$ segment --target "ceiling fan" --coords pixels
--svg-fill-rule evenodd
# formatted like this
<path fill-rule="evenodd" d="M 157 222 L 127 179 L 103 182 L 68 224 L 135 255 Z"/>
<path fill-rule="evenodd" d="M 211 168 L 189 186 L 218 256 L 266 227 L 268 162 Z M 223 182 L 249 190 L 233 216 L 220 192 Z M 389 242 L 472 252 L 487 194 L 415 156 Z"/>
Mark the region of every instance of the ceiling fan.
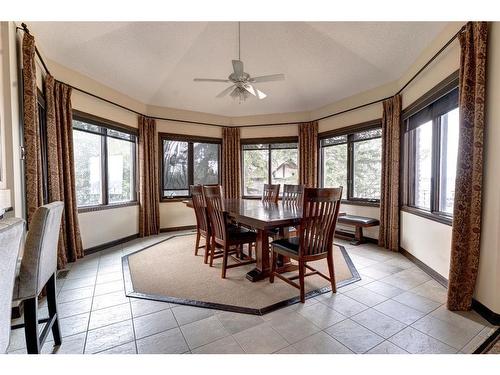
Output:
<path fill-rule="evenodd" d="M 252 77 L 244 71 L 244 65 L 240 58 L 240 24 L 238 21 L 238 60 L 232 60 L 233 72 L 229 75 L 227 79 L 195 78 L 194 79 L 195 82 L 216 82 L 231 83 L 233 84 L 215 96 L 221 98 L 229 94 L 234 99 L 238 98 L 241 102 L 247 99 L 251 94 L 259 99 L 263 99 L 267 97 L 266 94 L 253 86 L 254 83 L 258 83 L 285 80 L 285 74 L 276 74 L 254 77 Z"/>

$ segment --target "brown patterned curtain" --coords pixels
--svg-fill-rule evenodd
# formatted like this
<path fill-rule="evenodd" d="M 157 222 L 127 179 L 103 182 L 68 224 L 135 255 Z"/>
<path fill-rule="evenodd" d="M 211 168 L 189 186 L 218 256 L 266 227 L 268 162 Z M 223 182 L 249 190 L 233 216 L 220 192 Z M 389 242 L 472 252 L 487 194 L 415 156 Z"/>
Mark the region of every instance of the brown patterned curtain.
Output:
<path fill-rule="evenodd" d="M 158 159 L 156 129 L 156 121 L 150 117 L 139 116 L 138 122 L 139 128 L 139 170 L 140 184 L 139 201 L 140 205 L 139 210 L 139 234 L 141 237 L 158 234 L 160 230 L 159 199 Z"/>
<path fill-rule="evenodd" d="M 241 155 L 240 146 L 240 129 L 236 127 L 232 128 L 226 127 L 222 129 L 222 150 L 223 154 L 222 161 L 222 179 L 225 198 L 239 198 L 241 193 L 240 184 L 241 174 L 240 159 Z"/>
<path fill-rule="evenodd" d="M 469 22 L 459 37 L 461 49 L 459 93 L 460 91 L 459 108 L 460 117 L 459 126 L 459 146 L 455 190 L 451 253 L 447 306 L 449 310 L 458 311 L 470 310 L 478 271 L 480 243 L 483 166 L 483 138 L 485 123 L 485 103 L 486 65 L 488 26 L 486 22 Z"/>
<path fill-rule="evenodd" d="M 395 95 L 395 96 L 383 102 L 382 131 L 382 167 L 381 186 L 379 239 L 378 245 L 393 251 L 399 251 L 399 187 L 400 165 L 400 139 L 401 117 L 401 95 Z"/>
<path fill-rule="evenodd" d="M 48 195 L 50 201 L 64 201 L 64 211 L 59 241 L 58 256 L 58 269 L 65 268 L 68 261 L 72 262 L 84 256 L 84 254 L 78 220 L 78 214 L 76 198 L 74 159 L 73 154 L 71 87 L 55 81 L 52 76 L 47 75 L 44 81 L 46 102 L 47 151 Z"/>
<path fill-rule="evenodd" d="M 298 147 L 299 151 L 299 183 L 304 185 L 306 187 L 316 187 L 318 179 L 318 121 L 313 121 L 299 124 L 299 143 Z"/>
<path fill-rule="evenodd" d="M 24 126 L 25 170 L 26 202 L 27 214 L 27 219 L 28 227 L 36 209 L 43 204 L 42 164 L 41 159 L 40 131 L 38 121 L 37 93 L 36 78 L 35 55 L 35 41 L 33 36 L 25 32 L 22 43 L 22 67 L 23 89 L 23 124 Z"/>

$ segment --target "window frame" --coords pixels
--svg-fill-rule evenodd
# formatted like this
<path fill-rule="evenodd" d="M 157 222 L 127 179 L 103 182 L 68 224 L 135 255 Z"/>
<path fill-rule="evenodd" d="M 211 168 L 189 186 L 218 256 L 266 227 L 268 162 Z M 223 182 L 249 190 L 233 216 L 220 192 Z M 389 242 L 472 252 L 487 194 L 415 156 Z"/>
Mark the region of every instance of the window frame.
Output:
<path fill-rule="evenodd" d="M 380 137 L 374 137 L 361 140 L 354 140 L 355 133 L 371 130 L 381 129 L 382 125 L 381 119 L 376 119 L 370 121 L 364 122 L 333 130 L 323 132 L 318 134 L 318 172 L 318 186 L 324 187 L 323 148 L 335 146 L 333 145 L 322 146 L 322 140 L 339 136 L 347 136 L 347 141 L 339 144 L 347 144 L 347 186 L 343 188 L 347 190 L 347 199 L 342 199 L 342 203 L 346 204 L 379 207 L 380 205 L 380 199 L 375 199 L 355 197 L 353 196 L 354 188 L 354 144 L 360 142 L 368 140 L 382 138 Z"/>
<path fill-rule="evenodd" d="M 402 172 L 400 177 L 401 193 L 401 211 L 413 214 L 444 224 L 451 226 L 453 221 L 453 214 L 441 211 L 439 206 L 441 194 L 440 190 L 441 140 L 441 114 L 432 117 L 431 172 L 431 185 L 430 210 L 414 206 L 415 188 L 415 133 L 409 129 L 409 121 L 410 117 L 425 109 L 430 107 L 441 99 L 455 90 L 459 90 L 459 72 L 456 71 L 450 75 L 410 105 L 403 111 L 401 125 L 401 168 Z"/>
<path fill-rule="evenodd" d="M 77 110 L 73 110 L 73 115 L 72 119 L 75 120 L 98 126 L 103 129 L 103 133 L 96 132 L 85 130 L 72 128 L 72 131 L 76 131 L 87 132 L 101 137 L 101 178 L 102 204 L 83 206 L 77 207 L 79 213 L 90 212 L 123 207 L 138 205 L 138 188 L 139 184 L 138 167 L 138 129 L 107 119 L 83 112 Z M 113 203 L 109 203 L 108 180 L 108 167 L 107 138 L 113 138 L 125 141 L 124 139 L 107 134 L 108 129 L 122 132 L 133 136 L 135 141 L 128 141 L 133 144 L 133 150 L 134 160 L 133 165 L 134 184 L 132 200 L 124 202 Z"/>
<path fill-rule="evenodd" d="M 194 184 L 194 166 L 193 162 L 194 158 L 194 143 L 219 144 L 218 161 L 218 184 L 221 185 L 222 181 L 222 139 L 213 137 L 198 136 L 178 134 L 173 133 L 159 132 L 158 135 L 158 141 L 159 173 L 160 202 L 176 202 L 183 201 L 191 197 L 190 192 L 188 195 L 171 197 L 164 196 L 164 183 L 163 176 L 164 172 L 163 143 L 164 140 L 187 142 L 188 144 L 188 185 L 187 189 L 167 189 L 170 190 L 190 190 L 190 186 Z"/>
<path fill-rule="evenodd" d="M 241 177 L 241 195 L 243 199 L 260 199 L 263 197 L 260 195 L 244 195 L 245 189 L 244 182 L 244 159 L 243 155 L 244 149 L 244 145 L 261 144 L 268 144 L 268 183 L 271 183 L 272 179 L 271 162 L 272 164 L 272 149 L 271 145 L 274 144 L 293 143 L 297 143 L 297 159 L 299 159 L 299 153 L 298 136 L 290 136 L 288 137 L 277 137 L 255 138 L 245 138 L 240 140 L 240 150 L 241 156 L 240 161 Z M 293 148 L 282 148 L 285 149 L 295 149 Z M 281 199 L 281 196 L 278 198 Z M 265 148 L 262 150 L 266 150 Z"/>

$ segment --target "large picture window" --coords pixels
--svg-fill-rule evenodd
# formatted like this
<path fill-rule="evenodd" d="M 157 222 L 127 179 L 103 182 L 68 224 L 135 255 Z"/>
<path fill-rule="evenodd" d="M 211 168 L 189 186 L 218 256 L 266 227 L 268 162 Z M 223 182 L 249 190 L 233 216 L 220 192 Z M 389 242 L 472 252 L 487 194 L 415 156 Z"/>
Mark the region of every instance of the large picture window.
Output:
<path fill-rule="evenodd" d="M 285 139 L 265 140 L 251 140 L 253 139 L 242 140 L 242 159 L 243 181 L 242 185 L 244 197 L 261 197 L 264 184 L 281 184 L 280 195 L 283 190 L 283 184 L 298 184 L 298 163 L 297 138 Z"/>
<path fill-rule="evenodd" d="M 404 155 L 406 187 L 404 203 L 407 207 L 414 208 L 433 215 L 452 218 L 453 208 L 459 133 L 458 87 L 404 119 Z"/>
<path fill-rule="evenodd" d="M 216 138 L 194 137 L 161 133 L 160 136 L 160 148 L 162 151 L 162 174 L 161 172 L 162 194 L 163 198 L 187 197 L 190 195 L 189 188 L 190 185 L 215 185 L 220 184 L 220 170 L 221 140 Z"/>
<path fill-rule="evenodd" d="M 380 198 L 381 158 L 381 127 L 372 128 L 356 131 L 349 131 L 344 134 L 325 136 L 321 137 L 320 144 L 321 156 L 321 186 L 326 187 L 334 187 L 343 186 L 343 199 L 350 201 L 359 201 L 378 202 Z"/>
<path fill-rule="evenodd" d="M 85 115 L 78 114 L 73 117 L 73 134 L 76 194 L 78 207 L 106 206 L 117 205 L 136 201 L 136 145 L 137 137 L 134 130 L 120 127 L 116 125 L 109 125 L 107 120 L 101 121 L 93 116 L 86 119 Z"/>

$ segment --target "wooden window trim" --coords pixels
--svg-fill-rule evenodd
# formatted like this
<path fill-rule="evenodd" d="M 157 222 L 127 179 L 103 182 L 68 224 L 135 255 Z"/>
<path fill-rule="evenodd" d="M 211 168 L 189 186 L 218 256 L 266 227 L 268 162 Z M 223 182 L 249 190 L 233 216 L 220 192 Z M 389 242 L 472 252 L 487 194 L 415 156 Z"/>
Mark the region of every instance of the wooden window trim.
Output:
<path fill-rule="evenodd" d="M 263 144 L 268 145 L 267 149 L 268 153 L 268 183 L 271 183 L 272 179 L 271 165 L 272 159 L 272 144 L 297 143 L 297 147 L 283 148 L 286 149 L 297 149 L 298 153 L 298 136 L 288 136 L 286 137 L 276 137 L 254 138 L 246 138 L 240 140 L 240 146 L 241 158 L 240 162 L 241 178 L 241 194 L 243 199 L 261 199 L 261 196 L 255 195 L 244 195 L 245 188 L 244 183 L 244 159 L 243 155 L 244 151 L 244 145 L 259 144 Z M 280 197 L 277 199 L 281 199 Z"/>
<path fill-rule="evenodd" d="M 83 112 L 77 110 L 73 110 L 73 119 L 98 126 L 105 129 L 115 130 L 130 134 L 134 136 L 134 141 L 127 140 L 111 136 L 108 136 L 106 132 L 100 133 L 88 132 L 100 136 L 102 160 L 101 161 L 101 175 L 102 203 L 97 205 L 83 206 L 78 207 L 78 213 L 92 212 L 129 206 L 138 205 L 138 194 L 139 178 L 138 173 L 139 169 L 138 164 L 138 130 L 129 126 L 120 123 Z M 134 161 L 133 166 L 134 183 L 133 196 L 132 200 L 124 202 L 109 203 L 108 188 L 108 171 L 107 138 L 119 139 L 133 144 Z M 85 132 L 85 130 L 77 129 L 72 130 L 77 131 Z"/>
<path fill-rule="evenodd" d="M 218 184 L 221 184 L 222 176 L 221 166 L 222 154 L 222 139 L 218 138 L 201 136 L 186 135 L 173 133 L 160 132 L 158 135 L 158 146 L 159 168 L 160 172 L 159 176 L 160 202 L 181 202 L 190 197 L 190 195 L 169 197 L 164 196 L 163 176 L 164 172 L 163 157 L 163 141 L 166 140 L 186 142 L 188 143 L 188 189 L 178 189 L 181 190 L 189 190 L 189 186 L 193 185 L 194 179 L 193 160 L 194 148 L 193 144 L 198 143 L 219 144 L 218 161 Z"/>
<path fill-rule="evenodd" d="M 409 213 L 434 221 L 447 225 L 452 225 L 453 219 L 452 215 L 439 211 L 439 201 L 441 194 L 440 189 L 441 127 L 441 115 L 432 119 L 432 132 L 431 191 L 430 210 L 414 206 L 415 188 L 415 151 L 415 133 L 412 131 L 406 132 L 407 124 L 411 116 L 431 105 L 446 95 L 459 87 L 459 71 L 455 71 L 411 104 L 404 110 L 402 115 L 401 130 L 401 171 L 400 175 L 401 197 L 402 206 L 401 211 Z"/>
<path fill-rule="evenodd" d="M 342 200 L 343 204 L 376 207 L 380 207 L 380 199 L 370 199 L 355 197 L 353 197 L 354 187 L 353 172 L 354 174 L 354 144 L 363 141 L 380 138 L 381 137 L 375 137 L 364 140 L 354 140 L 354 135 L 357 133 L 369 130 L 379 129 L 382 126 L 381 119 L 376 119 L 336 129 L 323 132 L 318 134 L 318 147 L 319 151 L 318 164 L 318 185 L 324 187 L 323 148 L 335 146 L 334 145 L 322 146 L 321 141 L 325 139 L 340 136 L 347 136 L 347 141 L 339 144 L 347 144 L 347 186 L 343 188 L 347 189 L 347 199 Z"/>

